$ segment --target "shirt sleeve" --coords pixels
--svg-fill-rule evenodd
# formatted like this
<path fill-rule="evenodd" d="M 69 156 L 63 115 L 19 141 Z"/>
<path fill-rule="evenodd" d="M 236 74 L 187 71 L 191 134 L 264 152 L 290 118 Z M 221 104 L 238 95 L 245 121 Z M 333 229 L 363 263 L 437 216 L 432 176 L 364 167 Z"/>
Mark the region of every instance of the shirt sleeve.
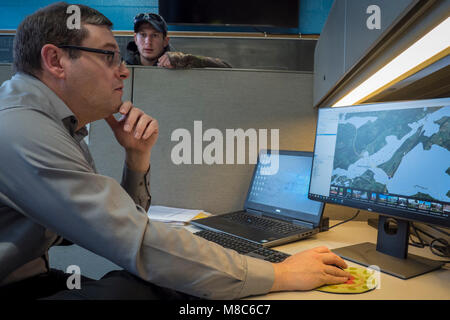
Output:
<path fill-rule="evenodd" d="M 216 58 L 187 54 L 180 52 L 171 52 L 167 52 L 170 61 L 173 66 L 178 69 L 199 68 L 208 68 L 206 67 L 215 68 L 231 68 L 232 66 L 228 63 L 218 58 Z"/>
<path fill-rule="evenodd" d="M 146 212 L 149 208 L 151 203 L 150 184 L 150 166 L 146 173 L 139 172 L 129 169 L 125 161 L 123 172 L 121 185 L 127 192 L 137 205 L 141 206 Z"/>
<path fill-rule="evenodd" d="M 136 206 L 132 198 L 114 179 L 96 173 L 85 158 L 80 147 L 65 129 L 54 120 L 39 112 L 25 110 L 5 113 L 0 118 L 0 162 L 2 166 L 0 173 L 0 191 L 32 221 L 93 252 L 108 259 L 144 280 L 196 296 L 209 299 L 232 299 L 267 293 L 273 285 L 274 273 L 271 263 L 242 255 L 196 236 L 186 230 L 171 228 L 162 223 L 150 221 L 144 211 Z"/>

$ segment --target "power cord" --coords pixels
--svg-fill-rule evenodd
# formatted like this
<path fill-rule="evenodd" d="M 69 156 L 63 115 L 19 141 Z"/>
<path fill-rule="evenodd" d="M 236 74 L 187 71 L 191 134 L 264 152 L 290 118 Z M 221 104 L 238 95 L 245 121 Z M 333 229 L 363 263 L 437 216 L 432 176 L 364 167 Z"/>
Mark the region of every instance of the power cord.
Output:
<path fill-rule="evenodd" d="M 432 240 L 429 246 L 432 253 L 438 256 L 448 258 L 450 257 L 450 247 L 448 243 L 445 239 L 441 238 L 437 238 L 437 239 Z M 438 245 L 434 244 L 437 242 L 442 244 L 443 245 Z"/>
<path fill-rule="evenodd" d="M 432 225 L 428 225 L 427 223 L 427 226 L 437 231 L 446 235 L 446 236 L 450 236 L 450 233 L 447 232 L 439 228 Z"/>
<path fill-rule="evenodd" d="M 409 244 L 416 247 L 423 248 L 429 246 L 430 250 L 434 255 L 445 258 L 450 258 L 450 246 L 447 240 L 441 238 L 437 238 L 425 231 L 419 228 L 412 223 L 411 224 L 412 228 L 415 232 L 415 236 L 418 238 L 420 242 L 416 242 L 411 238 L 412 243 Z M 428 245 L 420 236 L 418 231 L 423 234 L 432 239 L 432 240 Z M 448 233 L 440 229 L 430 225 L 426 225 L 433 229 L 446 235 L 450 235 Z M 442 261 L 446 263 L 450 263 L 450 261 Z"/>
<path fill-rule="evenodd" d="M 414 235 L 420 242 L 416 242 L 412 237 L 413 234 L 411 233 L 410 232 L 409 238 L 410 240 L 409 245 L 420 248 L 423 248 L 428 245 L 423 241 L 418 232 L 414 224 L 412 222 L 410 225 L 412 230 L 414 231 Z"/>
<path fill-rule="evenodd" d="M 354 219 L 359 215 L 360 211 L 361 210 L 357 210 L 356 214 L 352 217 L 348 219 L 338 223 L 334 225 L 329 227 L 328 230 L 343 224 L 353 220 Z"/>

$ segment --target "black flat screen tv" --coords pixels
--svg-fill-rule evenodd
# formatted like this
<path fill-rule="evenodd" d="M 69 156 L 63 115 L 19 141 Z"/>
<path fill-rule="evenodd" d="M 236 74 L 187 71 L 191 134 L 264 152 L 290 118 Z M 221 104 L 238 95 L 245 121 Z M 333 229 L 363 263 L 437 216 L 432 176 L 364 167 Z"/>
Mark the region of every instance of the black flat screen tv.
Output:
<path fill-rule="evenodd" d="M 163 16 L 166 21 L 169 25 L 193 25 L 212 26 L 235 27 L 276 28 L 298 28 L 299 24 L 299 0 L 264 1 L 256 0 L 159 0 L 159 14 Z"/>

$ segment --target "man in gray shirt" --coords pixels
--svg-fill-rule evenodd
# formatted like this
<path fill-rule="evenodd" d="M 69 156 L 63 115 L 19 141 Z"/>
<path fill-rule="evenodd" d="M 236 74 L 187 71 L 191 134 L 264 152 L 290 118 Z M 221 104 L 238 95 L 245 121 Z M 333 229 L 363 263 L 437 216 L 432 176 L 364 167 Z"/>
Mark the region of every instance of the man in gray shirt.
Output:
<path fill-rule="evenodd" d="M 185 230 L 173 229 L 161 223 L 148 221 L 146 211 L 150 204 L 150 162 L 151 150 L 158 137 L 158 122 L 128 102 L 121 103 L 123 82 L 129 75 L 111 30 L 112 23 L 98 11 L 79 4 L 81 15 L 81 28 L 70 29 L 66 23 L 69 16 L 66 3 L 57 3 L 44 8 L 29 16 L 22 22 L 16 33 L 14 48 L 14 65 L 16 74 L 0 88 L 0 291 L 7 294 L 33 292 L 28 296 L 33 298 L 49 296 L 64 288 L 64 276 L 54 276 L 48 262 L 48 249 L 66 239 L 108 259 L 125 269 L 125 273 L 109 275 L 98 281 L 83 282 L 80 290 L 67 290 L 55 298 L 185 298 L 191 296 L 210 299 L 231 299 L 283 290 L 309 290 L 324 284 L 343 283 L 350 275 L 339 268 L 346 268 L 346 263 L 323 246 L 291 256 L 282 263 L 274 264 L 242 255 L 193 235 Z M 114 179 L 98 174 L 83 138 L 88 133 L 84 125 L 100 119 L 106 120 L 120 145 L 126 150 L 126 156 L 122 184 L 118 184 Z M 116 120 L 113 113 L 122 113 L 122 119 Z M 59 284 L 54 287 L 47 285 L 52 281 Z"/>

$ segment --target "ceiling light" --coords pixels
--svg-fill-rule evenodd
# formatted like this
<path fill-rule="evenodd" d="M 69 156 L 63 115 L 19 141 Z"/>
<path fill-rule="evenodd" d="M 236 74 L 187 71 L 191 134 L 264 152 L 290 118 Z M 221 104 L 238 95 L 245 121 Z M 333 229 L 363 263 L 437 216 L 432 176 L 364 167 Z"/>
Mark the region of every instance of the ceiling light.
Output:
<path fill-rule="evenodd" d="M 392 60 L 370 77 L 335 103 L 332 107 L 346 106 L 361 103 L 367 100 L 371 97 L 383 91 L 387 88 L 446 56 L 450 53 L 450 18 L 447 18 L 437 26 Z"/>

